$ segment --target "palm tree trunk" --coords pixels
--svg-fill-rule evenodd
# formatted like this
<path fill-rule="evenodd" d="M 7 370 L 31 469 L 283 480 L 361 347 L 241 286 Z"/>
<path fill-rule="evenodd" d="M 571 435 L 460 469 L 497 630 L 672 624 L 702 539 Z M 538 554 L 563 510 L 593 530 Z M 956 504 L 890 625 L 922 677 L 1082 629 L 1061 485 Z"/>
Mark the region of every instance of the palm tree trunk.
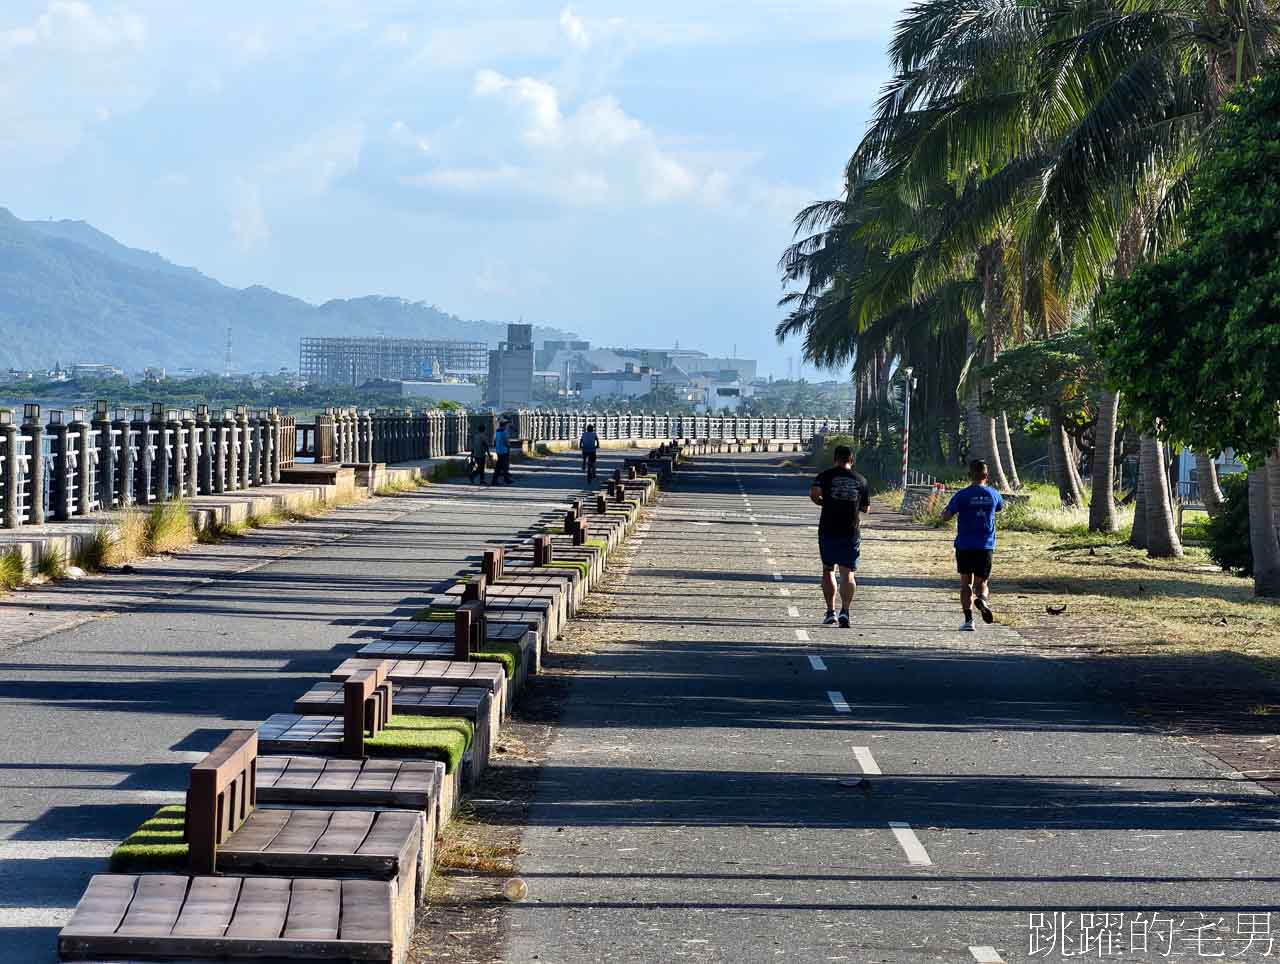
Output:
<path fill-rule="evenodd" d="M 1145 462 L 1143 474 L 1147 528 L 1147 551 L 1149 556 L 1155 558 L 1171 558 L 1182 557 L 1183 551 L 1176 530 L 1165 468 L 1163 446 L 1155 436 L 1142 436 L 1141 443 Z"/>
<path fill-rule="evenodd" d="M 1090 507 L 1089 530 L 1097 532 L 1115 532 L 1119 526 L 1114 498 L 1115 449 L 1119 394 L 1111 391 L 1104 391 L 1100 399 L 1098 418 L 1094 434 L 1094 447 L 1092 455 L 1092 487 Z"/>
<path fill-rule="evenodd" d="M 1146 549 L 1148 545 L 1148 524 L 1146 507 L 1145 482 L 1151 468 L 1146 463 L 1147 453 L 1145 449 L 1140 447 L 1138 475 L 1135 482 L 1134 503 L 1134 515 L 1129 542 L 1134 548 Z"/>
<path fill-rule="evenodd" d="M 1068 433 L 1066 443 L 1068 458 L 1067 466 L 1073 489 L 1077 497 L 1076 505 L 1084 505 L 1085 484 L 1079 470 L 1080 450 L 1075 440 Z"/>
<path fill-rule="evenodd" d="M 998 271 L 1001 260 L 1001 242 L 997 240 L 986 246 L 979 255 L 979 268 L 983 290 L 982 318 L 984 339 L 982 351 L 982 364 L 991 365 L 996 359 L 997 326 L 1003 309 L 1003 298 Z M 1009 491 L 1009 484 L 1000 457 L 995 418 L 979 411 L 977 445 L 979 456 L 987 462 L 990 484 L 1001 491 Z M 978 392 L 983 397 L 990 395 L 990 383 L 984 379 L 979 381 Z"/>
<path fill-rule="evenodd" d="M 1279 491 L 1273 483 L 1280 474 L 1280 459 L 1273 453 L 1264 466 L 1250 470 L 1248 478 L 1249 516 L 1250 540 L 1253 558 L 1254 595 L 1266 597 L 1280 597 L 1280 540 L 1275 523 L 1275 514 Z"/>
<path fill-rule="evenodd" d="M 1061 501 L 1064 506 L 1076 506 L 1081 504 L 1082 496 L 1071 468 L 1071 455 L 1066 433 L 1063 427 L 1059 410 L 1055 406 L 1050 408 L 1049 427 L 1050 462 L 1058 489 Z"/>
<path fill-rule="evenodd" d="M 1218 515 L 1222 508 L 1223 502 L 1223 496 L 1220 488 L 1216 464 L 1212 456 L 1196 451 L 1194 455 L 1196 467 L 1200 500 L 1211 517 Z"/>
<path fill-rule="evenodd" d="M 1002 412 L 997 421 L 997 440 L 1002 462 L 1008 482 L 1014 490 L 1022 489 L 1022 484 L 1018 475 L 1012 449 L 1011 435 L 1009 429 L 1007 413 Z"/>

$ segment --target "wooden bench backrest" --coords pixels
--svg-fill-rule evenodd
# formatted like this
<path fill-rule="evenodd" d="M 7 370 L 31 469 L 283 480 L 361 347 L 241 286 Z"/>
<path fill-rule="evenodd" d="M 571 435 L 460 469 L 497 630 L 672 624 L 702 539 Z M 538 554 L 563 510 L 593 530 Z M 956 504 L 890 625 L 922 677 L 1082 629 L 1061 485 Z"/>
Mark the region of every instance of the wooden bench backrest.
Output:
<path fill-rule="evenodd" d="M 606 496 L 602 494 L 598 494 L 596 497 L 596 513 L 603 514 L 607 512 L 607 501 Z"/>
<path fill-rule="evenodd" d="M 584 510 L 582 498 L 574 498 L 570 504 L 572 509 L 576 515 L 581 516 Z"/>
<path fill-rule="evenodd" d="M 475 600 L 461 604 L 455 612 L 455 632 L 454 659 L 470 661 L 472 654 L 482 649 L 487 637 L 487 624 L 483 604 Z"/>
<path fill-rule="evenodd" d="M 585 544 L 588 538 L 589 529 L 585 519 L 577 519 L 572 533 L 573 537 L 573 545 L 580 546 Z"/>
<path fill-rule="evenodd" d="M 235 730 L 204 759 L 192 768 L 186 802 L 184 834 L 189 851 L 192 873 L 211 874 L 215 872 L 217 849 L 240 827 L 253 811 L 256 804 L 256 767 L 258 752 L 258 738 L 255 730 Z"/>
<path fill-rule="evenodd" d="M 475 601 L 482 603 L 486 600 L 488 580 L 483 573 L 474 578 L 469 582 L 464 584 L 461 599 L 462 603 Z"/>
<path fill-rule="evenodd" d="M 387 723 L 392 713 L 392 701 L 391 684 L 388 678 L 392 663 L 384 659 L 373 667 L 360 670 L 350 675 L 343 683 L 343 731 L 342 756 L 353 759 L 363 759 L 365 755 L 365 740 L 377 735 Z"/>
<path fill-rule="evenodd" d="M 535 537 L 533 541 L 534 551 L 534 562 L 535 566 L 547 566 L 553 559 L 553 541 L 550 535 L 540 535 Z"/>
<path fill-rule="evenodd" d="M 501 546 L 483 550 L 482 561 L 482 571 L 488 583 L 498 583 L 502 578 L 504 573 L 505 559 L 505 551 Z"/>
<path fill-rule="evenodd" d="M 578 517 L 578 513 L 572 508 L 566 512 L 564 519 L 564 525 L 563 530 L 565 534 L 570 534 L 572 531 L 572 526 Z"/>

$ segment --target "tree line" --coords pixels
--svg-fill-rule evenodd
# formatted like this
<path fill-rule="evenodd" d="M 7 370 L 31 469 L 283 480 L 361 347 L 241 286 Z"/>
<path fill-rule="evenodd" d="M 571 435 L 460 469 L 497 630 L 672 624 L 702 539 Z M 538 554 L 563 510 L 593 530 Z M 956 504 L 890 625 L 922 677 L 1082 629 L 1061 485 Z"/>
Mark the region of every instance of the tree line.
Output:
<path fill-rule="evenodd" d="M 896 374 L 910 366 L 916 377 L 911 427 L 930 462 L 985 458 L 996 486 L 1018 488 L 1013 438 L 1033 418 L 1042 425 L 1048 468 L 1066 505 L 1089 503 L 1090 529 L 1107 533 L 1119 527 L 1115 496 L 1118 446 L 1127 435 L 1137 439 L 1139 472 L 1130 540 L 1156 557 L 1181 556 L 1166 462 L 1168 445 L 1192 447 L 1205 505 L 1217 514 L 1220 497 L 1212 455 L 1230 447 L 1249 467 L 1249 512 L 1256 592 L 1280 596 L 1280 427 L 1280 281 L 1276 267 L 1280 186 L 1280 93 L 1271 64 L 1280 44 L 1276 9 L 1258 0 L 1224 4 L 1215 0 L 925 0 L 905 10 L 888 47 L 891 70 L 865 134 L 847 162 L 843 196 L 808 206 L 796 218 L 796 239 L 779 260 L 786 291 L 777 338 L 800 337 L 807 360 L 854 370 L 860 439 L 875 444 L 887 438 Z"/>

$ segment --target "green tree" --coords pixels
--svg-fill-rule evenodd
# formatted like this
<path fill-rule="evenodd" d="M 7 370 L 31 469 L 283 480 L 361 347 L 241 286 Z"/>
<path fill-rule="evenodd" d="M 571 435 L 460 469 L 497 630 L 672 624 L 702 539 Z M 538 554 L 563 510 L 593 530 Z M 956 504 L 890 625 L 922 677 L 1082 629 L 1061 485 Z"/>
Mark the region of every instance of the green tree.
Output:
<path fill-rule="evenodd" d="M 1271 71 L 1250 84 L 1225 104 L 1215 145 L 1202 162 L 1195 179 L 1184 244 L 1154 263 L 1140 266 L 1127 278 L 1110 285 L 1103 302 L 1107 324 L 1099 330 L 1099 344 L 1113 380 L 1125 393 L 1140 425 L 1179 443 L 1212 452 L 1232 446 L 1250 464 L 1250 509 L 1256 591 L 1261 595 L 1280 595 L 1280 546 L 1276 538 L 1277 511 L 1280 507 L 1280 458 L 1276 454 L 1280 408 L 1280 322 L 1275 311 L 1280 299 L 1280 75 Z"/>

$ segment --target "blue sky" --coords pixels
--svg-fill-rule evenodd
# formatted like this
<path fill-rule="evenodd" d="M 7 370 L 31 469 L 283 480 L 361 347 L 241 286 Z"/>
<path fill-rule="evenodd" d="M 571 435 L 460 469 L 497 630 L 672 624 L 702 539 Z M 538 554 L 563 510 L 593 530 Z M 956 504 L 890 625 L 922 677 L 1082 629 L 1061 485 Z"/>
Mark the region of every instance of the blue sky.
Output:
<path fill-rule="evenodd" d="M 212 5 L 158 0 L 6 0 L 0 14 L 0 202 L 22 217 L 84 218 L 128 244 L 153 250 L 235 286 L 262 284 L 314 301 L 374 293 L 426 300 L 465 317 L 533 320 L 573 328 L 600 344 L 690 346 L 762 358 L 765 370 L 784 375 L 790 349 L 776 348 L 777 259 L 800 205 L 838 192 L 840 167 L 857 140 L 885 71 L 884 47 L 900 6 L 890 1 L 600 3 L 227 0 Z"/>

